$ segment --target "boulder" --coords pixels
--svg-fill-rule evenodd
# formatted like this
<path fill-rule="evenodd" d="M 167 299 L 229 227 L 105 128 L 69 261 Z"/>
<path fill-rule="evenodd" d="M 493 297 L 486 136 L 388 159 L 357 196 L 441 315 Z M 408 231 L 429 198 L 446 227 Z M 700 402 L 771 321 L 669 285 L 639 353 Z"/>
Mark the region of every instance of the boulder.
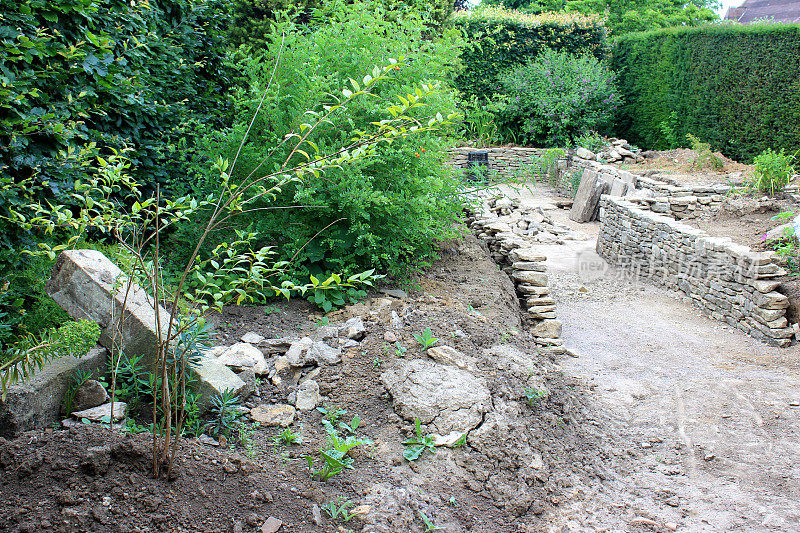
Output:
<path fill-rule="evenodd" d="M 577 222 L 588 222 L 597 218 L 599 207 L 599 201 L 602 195 L 608 193 L 610 189 L 610 185 L 606 181 L 599 179 L 598 173 L 587 168 L 584 172 L 569 215 L 570 219 Z"/>
<path fill-rule="evenodd" d="M 34 429 L 47 427 L 60 420 L 60 414 L 63 398 L 76 372 L 90 372 L 96 377 L 104 374 L 108 358 L 108 350 L 98 345 L 82 357 L 64 356 L 51 361 L 27 380 L 10 385 L 5 400 L 0 402 L 0 437 L 10 438 L 22 432 Z"/>
<path fill-rule="evenodd" d="M 267 362 L 262 352 L 257 348 L 251 344 L 244 342 L 240 342 L 231 346 L 218 357 L 218 361 L 238 373 L 250 368 L 256 375 L 262 375 L 266 373 L 267 369 Z"/>
<path fill-rule="evenodd" d="M 411 421 L 419 418 L 423 424 L 429 425 L 437 433 L 444 435 L 457 431 L 464 433 L 476 427 L 481 423 L 483 416 L 491 407 L 491 396 L 484 380 L 464 370 L 423 359 L 395 361 L 382 375 L 380 379 L 392 397 L 395 410 L 405 419 Z"/>
<path fill-rule="evenodd" d="M 111 349 L 122 349 L 125 353 L 142 355 L 145 366 L 154 363 L 159 341 L 156 324 L 156 309 L 154 301 L 146 292 L 135 284 L 126 284 L 122 271 L 100 252 L 92 250 L 69 250 L 62 253 L 58 258 L 46 287 L 49 295 L 73 318 L 93 320 L 101 326 L 100 344 Z M 214 357 L 202 356 L 197 364 L 191 367 L 192 376 L 196 381 L 196 388 L 200 393 L 198 405 L 202 413 L 210 407 L 211 396 L 230 389 L 238 394 L 245 386 L 244 382 Z M 164 309 L 159 307 L 161 334 L 166 334 L 170 314 Z M 119 325 L 120 314 L 118 310 L 122 308 L 125 301 L 125 318 L 122 322 L 122 330 L 117 339 L 122 345 L 115 345 L 112 338 Z"/>
<path fill-rule="evenodd" d="M 582 159 L 591 160 L 595 160 L 595 154 L 591 151 L 587 149 L 582 147 L 577 147 L 575 153 L 576 156 Z"/>
<path fill-rule="evenodd" d="M 75 392 L 72 405 L 72 411 L 80 411 L 99 406 L 110 399 L 105 388 L 98 380 L 90 379 L 84 382 Z"/>

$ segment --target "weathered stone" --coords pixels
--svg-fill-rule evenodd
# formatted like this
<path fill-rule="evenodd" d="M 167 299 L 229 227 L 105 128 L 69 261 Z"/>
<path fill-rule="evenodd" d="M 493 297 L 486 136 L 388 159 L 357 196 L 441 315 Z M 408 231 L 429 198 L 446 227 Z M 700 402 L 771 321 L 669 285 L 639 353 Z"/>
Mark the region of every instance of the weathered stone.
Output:
<path fill-rule="evenodd" d="M 315 342 L 324 342 L 330 339 L 335 339 L 339 337 L 339 328 L 332 326 L 321 326 L 316 328 L 315 332 L 311 335 L 311 339 Z"/>
<path fill-rule="evenodd" d="M 513 269 L 523 271 L 529 271 L 546 272 L 546 267 L 542 262 L 524 261 L 513 262 L 512 267 Z"/>
<path fill-rule="evenodd" d="M 755 292 L 753 298 L 757 306 L 766 309 L 786 309 L 789 305 L 788 298 L 784 295 L 774 291 L 773 292 L 765 293 Z"/>
<path fill-rule="evenodd" d="M 112 406 L 111 401 L 107 403 L 90 409 L 79 411 L 75 411 L 70 415 L 79 420 L 84 419 L 84 418 L 94 422 L 107 422 L 112 413 Z M 113 419 L 115 422 L 124 418 L 127 405 L 125 402 L 115 401 L 113 405 Z"/>
<path fill-rule="evenodd" d="M 295 406 L 299 411 L 307 411 L 313 409 L 321 403 L 320 391 L 318 383 L 314 380 L 310 379 L 301 383 L 297 391 Z"/>
<path fill-rule="evenodd" d="M 395 409 L 403 418 L 412 421 L 418 418 L 425 424 L 432 426 L 436 432 L 443 435 L 455 431 L 465 432 L 479 425 L 483 415 L 490 409 L 491 403 L 490 393 L 483 380 L 464 370 L 422 359 L 397 361 L 381 374 L 381 380 L 391 395 Z"/>
<path fill-rule="evenodd" d="M 458 431 L 454 431 L 446 435 L 433 434 L 434 445 L 438 447 L 444 446 L 447 447 L 452 447 L 464 437 L 465 433 Z"/>
<path fill-rule="evenodd" d="M 522 293 L 531 295 L 544 296 L 549 294 L 549 288 L 546 286 L 536 286 L 521 284 L 516 287 Z"/>
<path fill-rule="evenodd" d="M 81 411 L 98 406 L 108 401 L 109 397 L 105 388 L 98 380 L 90 379 L 84 382 L 76 391 L 73 399 L 72 408 L 73 411 Z"/>
<path fill-rule="evenodd" d="M 244 342 L 240 342 L 231 346 L 218 357 L 218 361 L 238 373 L 246 369 L 252 369 L 256 375 L 262 375 L 266 373 L 267 369 L 267 362 L 262 352 L 257 348 L 251 344 Z"/>
<path fill-rule="evenodd" d="M 306 365 L 308 351 L 309 351 L 315 342 L 310 337 L 305 337 L 297 341 L 293 342 L 285 354 L 286 361 L 293 366 L 298 367 Z"/>
<path fill-rule="evenodd" d="M 270 516 L 262 525 L 261 529 L 261 533 L 277 533 L 282 526 L 283 525 L 282 521 L 272 516 Z"/>
<path fill-rule="evenodd" d="M 464 354 L 449 346 L 437 346 L 431 348 L 426 351 L 427 355 L 437 362 L 444 364 L 453 365 L 463 369 L 468 367 L 468 359 Z"/>
<path fill-rule="evenodd" d="M 582 159 L 591 160 L 595 160 L 595 154 L 591 151 L 587 149 L 582 147 L 577 147 L 575 153 L 576 156 Z"/>
<path fill-rule="evenodd" d="M 272 427 L 287 427 L 293 423 L 295 419 L 296 410 L 294 406 L 281 404 L 269 405 L 259 405 L 250 410 L 250 416 L 254 421 L 258 422 L 262 425 Z"/>
<path fill-rule="evenodd" d="M 545 320 L 530 330 L 531 334 L 536 337 L 553 338 L 557 338 L 561 337 L 562 331 L 562 323 L 557 320 Z"/>
<path fill-rule="evenodd" d="M 548 278 L 546 274 L 532 271 L 515 271 L 512 276 L 515 280 L 523 284 L 537 286 L 547 286 Z"/>
<path fill-rule="evenodd" d="M 754 288 L 761 293 L 768 293 L 773 291 L 780 285 L 781 281 L 769 280 L 755 280 L 753 283 Z"/>
<path fill-rule="evenodd" d="M 346 321 L 339 329 L 339 334 L 344 336 L 349 339 L 359 340 L 363 339 L 366 334 L 366 329 L 361 316 L 356 316 Z"/>
<path fill-rule="evenodd" d="M 260 344 L 261 342 L 265 340 L 265 337 L 255 332 L 248 332 L 243 335 L 240 339 L 243 343 L 246 343 L 256 345 Z"/>
<path fill-rule="evenodd" d="M 58 421 L 62 400 L 76 372 L 90 372 L 95 376 L 102 376 L 107 365 L 108 351 L 104 348 L 98 345 L 81 358 L 69 356 L 60 357 L 51 361 L 27 380 L 10 385 L 5 400 L 0 402 L 0 437 L 11 437 L 28 430 L 47 427 Z"/>
<path fill-rule="evenodd" d="M 298 383 L 298 379 L 292 365 L 286 356 L 277 356 L 274 360 L 273 373 L 270 373 L 270 379 L 274 386 L 285 389 Z"/>
<path fill-rule="evenodd" d="M 510 252 L 509 257 L 512 262 L 541 262 L 546 260 L 546 257 L 532 248 L 519 248 Z"/>
<path fill-rule="evenodd" d="M 587 169 L 584 172 L 569 215 L 570 219 L 577 222 L 587 222 L 596 219 L 601 196 L 609 191 L 610 187 L 608 183 L 599 179 L 597 172 Z"/>
<path fill-rule="evenodd" d="M 48 293 L 72 318 L 93 320 L 101 326 L 100 344 L 112 349 L 121 348 L 125 353 L 142 355 L 145 366 L 155 361 L 159 339 L 156 333 L 156 310 L 153 300 L 145 291 L 134 284 L 129 285 L 123 281 L 124 273 L 100 252 L 92 250 L 68 250 L 59 255 L 47 286 Z M 190 369 L 196 382 L 196 389 L 199 393 L 198 406 L 202 412 L 209 409 L 212 396 L 229 389 L 238 394 L 245 384 L 230 370 L 214 358 L 204 356 Z M 159 307 L 160 327 L 161 334 L 166 334 L 169 324 L 169 312 Z M 115 343 L 111 340 L 121 318 L 119 310 L 123 309 L 125 301 L 125 316 L 122 322 L 122 330 Z"/>
<path fill-rule="evenodd" d="M 627 183 L 620 178 L 615 177 L 612 182 L 609 193 L 611 196 L 615 196 L 619 197 L 624 196 L 627 190 Z"/>
<path fill-rule="evenodd" d="M 331 365 L 341 362 L 341 349 L 334 348 L 323 342 L 315 342 L 307 354 L 307 362 L 312 362 L 318 365 L 325 364 Z"/>

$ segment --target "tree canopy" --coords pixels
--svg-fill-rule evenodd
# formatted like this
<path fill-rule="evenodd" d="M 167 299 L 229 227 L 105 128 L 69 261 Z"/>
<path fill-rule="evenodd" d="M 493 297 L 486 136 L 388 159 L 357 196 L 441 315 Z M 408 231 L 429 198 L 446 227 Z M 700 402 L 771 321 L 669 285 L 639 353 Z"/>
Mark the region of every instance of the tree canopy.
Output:
<path fill-rule="evenodd" d="M 600 14 L 608 17 L 608 24 L 614 35 L 678 26 L 694 26 L 720 19 L 714 10 L 719 6 L 717 0 L 503 0 L 482 0 L 482 4 L 501 5 L 507 8 L 537 13 L 555 11 L 563 11 L 587 14 Z"/>

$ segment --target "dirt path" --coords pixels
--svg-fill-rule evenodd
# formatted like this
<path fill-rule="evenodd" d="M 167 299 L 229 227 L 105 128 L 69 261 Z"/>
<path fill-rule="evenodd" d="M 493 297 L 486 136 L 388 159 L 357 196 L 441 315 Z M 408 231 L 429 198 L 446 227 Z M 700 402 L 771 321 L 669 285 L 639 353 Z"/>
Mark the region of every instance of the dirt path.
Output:
<path fill-rule="evenodd" d="M 588 241 L 536 246 L 548 257 L 551 290 L 563 328 L 564 344 L 580 356 L 560 361 L 565 372 L 591 381 L 602 418 L 595 422 L 603 433 L 620 437 L 609 444 L 609 453 L 623 457 L 614 479 L 608 479 L 596 492 L 562 510 L 555 523 L 577 531 L 651 530 L 718 531 L 800 531 L 800 348 L 771 348 L 721 323 L 705 317 L 676 294 L 623 276 L 609 267 L 593 252 L 597 225 L 570 223 L 565 211 L 555 210 L 552 217 L 589 235 Z M 551 195 L 538 189 L 521 193 L 522 202 L 541 204 Z"/>

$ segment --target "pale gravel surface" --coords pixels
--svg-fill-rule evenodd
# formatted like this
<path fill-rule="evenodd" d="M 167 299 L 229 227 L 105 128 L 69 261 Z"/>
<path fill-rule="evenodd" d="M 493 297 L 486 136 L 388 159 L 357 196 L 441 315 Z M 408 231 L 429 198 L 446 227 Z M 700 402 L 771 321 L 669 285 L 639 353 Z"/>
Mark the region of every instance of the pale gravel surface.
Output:
<path fill-rule="evenodd" d="M 593 251 L 598 224 L 577 224 L 568 220 L 566 210 L 551 210 L 552 217 L 587 234 L 587 241 L 536 247 L 547 255 L 552 294 L 557 303 L 557 316 L 563 323 L 564 344 L 580 356 L 559 361 L 566 373 L 585 378 L 594 388 L 598 411 L 597 430 L 609 435 L 609 455 L 628 456 L 622 467 L 602 485 L 572 499 L 553 516 L 551 531 L 669 531 L 672 526 L 679 531 L 800 532 L 800 347 L 773 348 L 701 314 L 676 292 L 666 291 L 641 280 L 628 279 L 606 266 Z M 519 194 L 525 204 L 544 205 L 553 193 L 540 187 Z"/>

